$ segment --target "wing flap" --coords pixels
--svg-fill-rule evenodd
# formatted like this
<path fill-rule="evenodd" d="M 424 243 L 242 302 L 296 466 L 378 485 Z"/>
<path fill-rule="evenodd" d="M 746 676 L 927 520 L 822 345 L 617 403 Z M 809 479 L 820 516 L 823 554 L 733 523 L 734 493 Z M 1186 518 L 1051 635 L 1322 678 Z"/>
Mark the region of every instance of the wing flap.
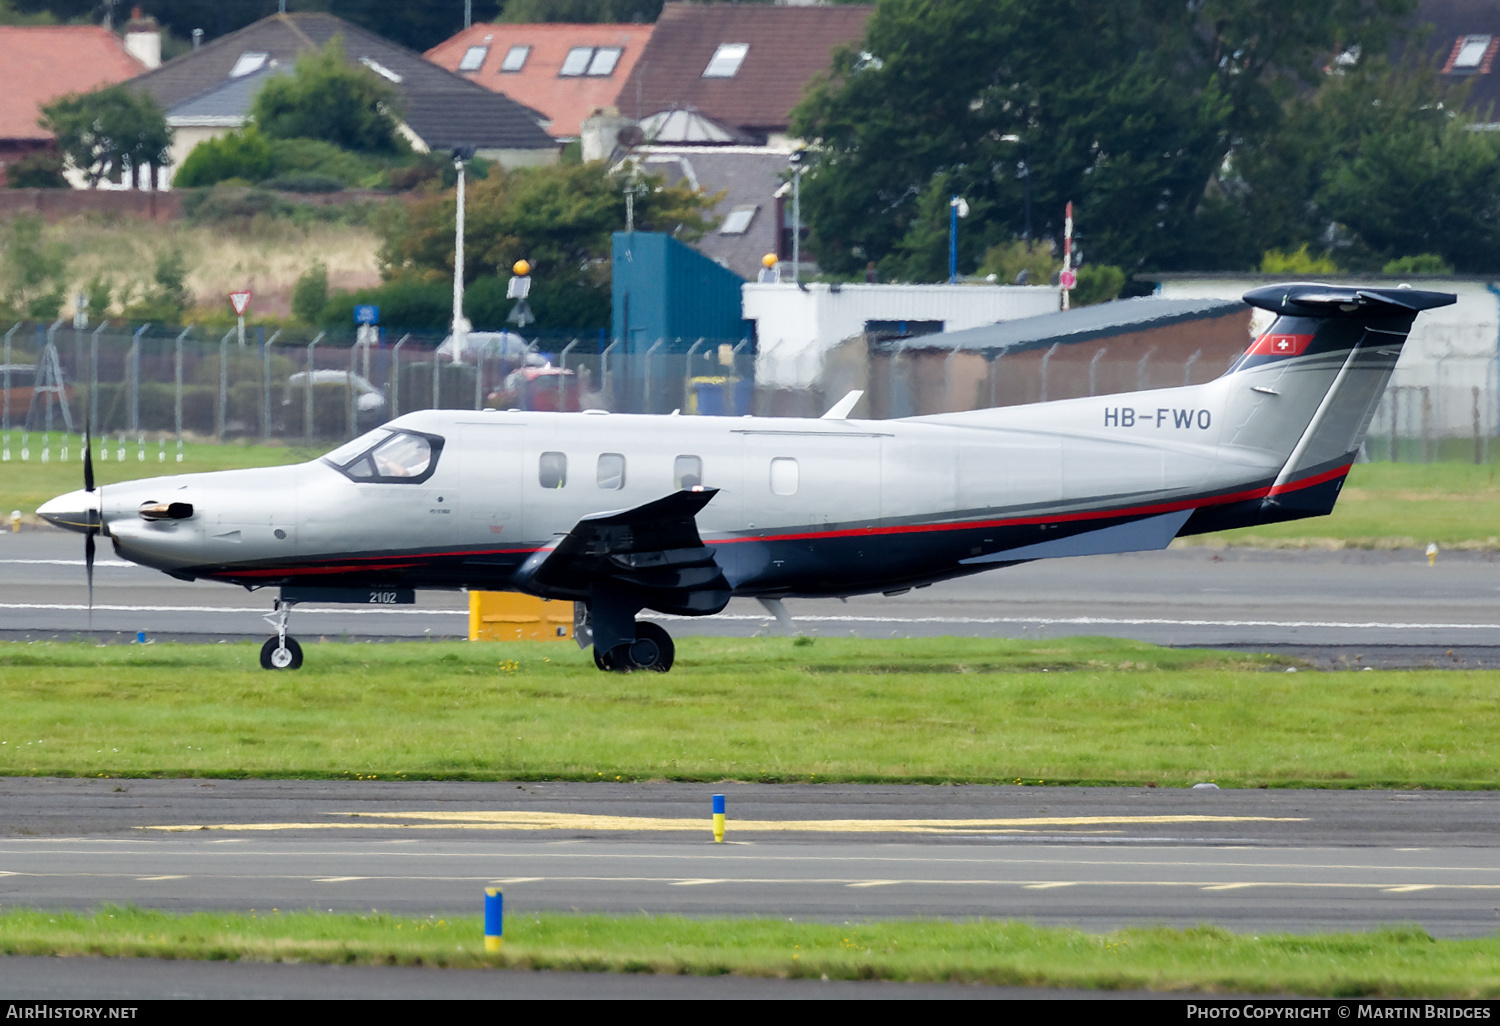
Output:
<path fill-rule="evenodd" d="M 546 597 L 591 601 L 601 589 L 639 602 L 639 607 L 687 615 L 704 615 L 720 611 L 728 602 L 730 587 L 698 532 L 695 517 L 717 493 L 717 488 L 685 489 L 630 509 L 592 514 L 581 519 L 570 532 L 551 547 L 530 557 L 518 572 L 516 582 L 523 590 Z"/>

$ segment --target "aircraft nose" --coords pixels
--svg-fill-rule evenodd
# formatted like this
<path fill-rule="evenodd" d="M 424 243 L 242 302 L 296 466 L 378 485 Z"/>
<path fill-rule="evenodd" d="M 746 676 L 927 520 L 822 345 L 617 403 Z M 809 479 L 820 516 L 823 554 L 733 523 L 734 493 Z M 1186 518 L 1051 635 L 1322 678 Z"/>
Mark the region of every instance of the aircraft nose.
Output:
<path fill-rule="evenodd" d="M 38 515 L 53 525 L 82 533 L 100 525 L 97 494 L 78 490 L 54 498 L 41 505 L 37 510 Z"/>

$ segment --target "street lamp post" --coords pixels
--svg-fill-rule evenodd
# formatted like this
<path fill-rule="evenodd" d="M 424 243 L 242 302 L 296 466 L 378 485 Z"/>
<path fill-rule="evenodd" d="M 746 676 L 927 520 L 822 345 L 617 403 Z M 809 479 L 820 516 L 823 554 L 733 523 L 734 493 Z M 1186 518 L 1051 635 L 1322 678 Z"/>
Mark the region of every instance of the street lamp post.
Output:
<path fill-rule="evenodd" d="M 950 198 L 950 211 L 949 284 L 956 283 L 957 279 L 957 234 L 958 218 L 967 216 L 969 209 L 967 202 L 962 198 L 956 195 Z"/>
<path fill-rule="evenodd" d="M 805 170 L 803 150 L 795 150 L 789 158 L 793 174 L 793 228 L 792 251 L 792 277 L 794 282 L 800 283 L 800 180 Z"/>
<path fill-rule="evenodd" d="M 453 148 L 452 155 L 457 176 L 456 188 L 455 253 L 452 322 L 452 361 L 455 365 L 461 362 L 470 325 L 463 314 L 464 236 L 465 202 L 465 163 L 473 157 L 474 146 L 461 146 Z"/>

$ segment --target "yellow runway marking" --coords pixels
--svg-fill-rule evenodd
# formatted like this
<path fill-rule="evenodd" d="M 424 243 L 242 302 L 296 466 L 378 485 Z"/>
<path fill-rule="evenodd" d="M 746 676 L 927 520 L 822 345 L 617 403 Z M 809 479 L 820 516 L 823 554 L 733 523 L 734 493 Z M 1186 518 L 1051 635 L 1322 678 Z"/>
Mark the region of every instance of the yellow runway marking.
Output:
<path fill-rule="evenodd" d="M 1403 885 L 1392 887 L 1384 888 L 1384 893 L 1404 893 L 1428 890 L 1433 889 L 1434 885 Z"/>
<path fill-rule="evenodd" d="M 326 877 L 314 878 L 311 882 L 320 883 L 354 882 L 367 880 L 371 878 L 360 876 L 340 876 L 338 877 Z"/>
<path fill-rule="evenodd" d="M 1202 886 L 1203 891 L 1225 891 L 1249 888 L 1265 885 L 1257 882 L 1237 882 Z"/>
<path fill-rule="evenodd" d="M 187 875 L 156 875 L 154 876 L 145 876 L 136 878 L 137 882 L 147 882 L 186 879 Z"/>
<path fill-rule="evenodd" d="M 149 826 L 144 829 L 175 832 L 204 830 L 271 831 L 338 829 L 462 829 L 547 831 L 551 830 L 659 832 L 705 832 L 711 829 L 707 817 L 693 819 L 596 815 L 570 813 L 503 811 L 413 811 L 409 812 L 339 813 L 337 819 L 313 823 L 239 823 Z M 1121 816 L 1094 816 L 979 819 L 898 819 L 730 820 L 730 829 L 740 832 L 883 833 L 1018 832 L 1043 828 L 1126 825 L 1216 824 L 1258 822 L 1306 822 L 1306 817 L 1179 815 Z"/>
<path fill-rule="evenodd" d="M 1055 882 L 1047 882 L 1035 883 L 1023 885 L 1025 889 L 1036 890 L 1043 890 L 1072 887 L 1076 885 L 1075 881 L 1059 881 Z"/>

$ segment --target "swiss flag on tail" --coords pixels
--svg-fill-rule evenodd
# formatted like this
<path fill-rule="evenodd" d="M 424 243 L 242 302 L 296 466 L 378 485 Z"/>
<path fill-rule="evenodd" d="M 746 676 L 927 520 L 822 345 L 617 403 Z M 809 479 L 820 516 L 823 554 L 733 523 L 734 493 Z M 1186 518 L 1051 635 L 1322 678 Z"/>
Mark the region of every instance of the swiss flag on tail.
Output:
<path fill-rule="evenodd" d="M 1313 334 L 1285 334 L 1267 333 L 1259 338 L 1249 349 L 1247 355 L 1262 355 L 1295 356 L 1303 353 L 1314 338 Z"/>

